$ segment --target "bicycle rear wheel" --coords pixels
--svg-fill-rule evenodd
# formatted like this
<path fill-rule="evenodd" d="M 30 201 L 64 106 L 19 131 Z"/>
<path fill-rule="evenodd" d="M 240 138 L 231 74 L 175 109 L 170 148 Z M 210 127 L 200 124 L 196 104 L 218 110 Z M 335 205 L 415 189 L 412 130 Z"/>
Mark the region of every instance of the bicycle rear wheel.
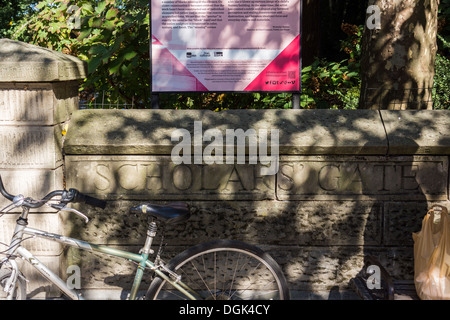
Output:
<path fill-rule="evenodd" d="M 188 249 L 175 257 L 168 263 L 167 267 L 181 277 L 181 281 L 194 290 L 200 299 L 209 300 L 289 300 L 289 292 L 286 280 L 280 267 L 270 255 L 259 248 L 239 241 L 227 240 L 218 240 L 198 245 Z M 181 293 L 160 277 L 156 277 L 151 283 L 146 295 L 146 299 L 155 300 L 166 299 L 171 300 L 188 299 L 185 295 Z"/>

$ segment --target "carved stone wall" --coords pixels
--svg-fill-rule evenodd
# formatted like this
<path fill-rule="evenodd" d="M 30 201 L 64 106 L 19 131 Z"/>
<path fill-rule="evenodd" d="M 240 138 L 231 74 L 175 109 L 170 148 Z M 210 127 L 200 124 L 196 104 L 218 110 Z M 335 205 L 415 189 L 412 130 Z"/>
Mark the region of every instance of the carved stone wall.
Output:
<path fill-rule="evenodd" d="M 142 201 L 165 203 L 181 200 L 189 203 L 192 215 L 186 223 L 167 227 L 166 238 L 167 244 L 166 253 L 169 257 L 189 246 L 204 241 L 220 238 L 238 239 L 262 246 L 270 252 L 283 268 L 290 284 L 294 297 L 306 297 L 299 292 L 310 292 L 312 298 L 322 292 L 347 294 L 349 280 L 363 270 L 363 256 L 373 253 L 385 264 L 391 274 L 402 279 L 413 279 L 412 233 L 420 230 L 421 222 L 429 206 L 437 204 L 449 205 L 449 170 L 450 136 L 447 129 L 450 122 L 450 113 L 434 111 L 397 111 L 281 110 L 232 110 L 224 112 L 169 110 L 84 110 L 73 113 L 64 147 L 67 185 L 109 201 L 106 210 L 79 207 L 93 219 L 87 225 L 75 218 L 65 222 L 67 233 L 97 243 L 127 248 L 138 251 L 145 238 L 146 218 L 129 215 L 128 208 Z M 225 136 L 226 130 L 279 129 L 279 171 L 274 175 L 261 175 L 262 164 L 240 164 L 174 163 L 170 153 L 178 141 L 170 141 L 174 129 L 185 129 L 194 137 L 194 121 L 202 121 L 203 132 L 216 127 Z M 72 249 L 68 253 L 68 262 L 82 266 L 83 288 L 130 290 L 136 265 L 107 258 L 107 264 L 98 256 Z M 210 142 L 203 142 L 204 149 Z"/>

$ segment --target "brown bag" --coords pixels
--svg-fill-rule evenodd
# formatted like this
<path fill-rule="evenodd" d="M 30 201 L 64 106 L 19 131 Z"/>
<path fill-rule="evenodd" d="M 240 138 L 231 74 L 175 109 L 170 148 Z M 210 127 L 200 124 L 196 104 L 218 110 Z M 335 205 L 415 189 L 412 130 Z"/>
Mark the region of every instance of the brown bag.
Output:
<path fill-rule="evenodd" d="M 421 232 L 413 233 L 414 247 L 414 280 L 417 293 L 419 297 L 424 300 L 450 300 L 450 220 L 447 208 L 440 206 L 434 206 L 426 215 L 423 220 Z"/>

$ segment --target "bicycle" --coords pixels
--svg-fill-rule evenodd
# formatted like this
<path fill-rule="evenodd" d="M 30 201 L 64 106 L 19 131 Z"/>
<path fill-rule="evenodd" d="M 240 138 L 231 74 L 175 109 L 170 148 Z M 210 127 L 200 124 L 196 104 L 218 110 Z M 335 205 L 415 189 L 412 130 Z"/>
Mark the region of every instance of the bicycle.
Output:
<path fill-rule="evenodd" d="M 16 222 L 15 230 L 8 248 L 2 252 L 5 256 L 0 262 L 0 284 L 2 299 L 27 299 L 26 278 L 19 269 L 16 259 L 21 258 L 35 268 L 47 280 L 56 285 L 67 298 L 76 300 L 85 299 L 77 290 L 71 288 L 59 277 L 21 245 L 24 241 L 37 237 L 46 239 L 84 250 L 113 256 L 133 261 L 138 265 L 128 300 L 149 299 L 234 300 L 240 299 L 249 300 L 289 299 L 289 291 L 285 277 L 279 265 L 270 255 L 254 245 L 234 240 L 215 240 L 190 247 L 166 263 L 161 257 L 164 245 L 162 240 L 156 253 L 151 247 L 160 224 L 167 225 L 185 222 L 191 214 L 186 203 L 174 203 L 166 205 L 143 203 L 130 208 L 130 214 L 148 214 L 148 225 L 145 243 L 139 253 L 130 252 L 32 228 L 27 226 L 29 211 L 46 205 L 58 211 L 65 211 L 74 213 L 88 222 L 88 217 L 79 211 L 66 205 L 70 203 L 82 203 L 105 209 L 107 202 L 87 195 L 75 189 L 52 191 L 38 201 L 20 194 L 15 196 L 7 192 L 0 177 L 0 193 L 13 203 L 0 211 L 1 216 L 17 207 L 22 207 L 22 212 Z M 153 278 L 144 296 L 137 296 L 144 274 L 148 269 L 152 273 Z M 155 255 L 154 260 L 150 260 L 151 255 Z"/>

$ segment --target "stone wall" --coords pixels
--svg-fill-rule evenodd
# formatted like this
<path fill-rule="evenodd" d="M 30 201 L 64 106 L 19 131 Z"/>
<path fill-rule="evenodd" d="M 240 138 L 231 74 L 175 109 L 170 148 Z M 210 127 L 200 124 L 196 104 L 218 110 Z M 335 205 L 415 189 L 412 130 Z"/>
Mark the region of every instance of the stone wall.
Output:
<path fill-rule="evenodd" d="M 128 214 L 128 208 L 140 201 L 163 203 L 180 200 L 189 202 L 192 216 L 188 222 L 167 228 L 166 236 L 168 257 L 195 243 L 218 238 L 232 238 L 263 246 L 283 267 L 295 297 L 301 297 L 297 292 L 308 291 L 314 295 L 324 291 L 345 294 L 351 278 L 363 269 L 363 256 L 370 254 L 377 255 L 394 277 L 409 279 L 413 277 L 412 232 L 420 231 L 421 221 L 429 206 L 437 204 L 449 205 L 450 112 L 444 111 L 238 110 L 218 112 L 195 110 L 84 110 L 73 113 L 64 147 L 67 187 L 74 187 L 84 192 L 108 200 L 106 211 L 81 207 L 92 219 L 86 226 L 78 218 L 68 219 L 65 224 L 67 234 L 98 243 L 138 250 L 144 239 L 146 227 L 145 217 L 136 217 Z M 217 128 L 225 135 L 226 129 L 279 129 L 279 172 L 275 175 L 262 176 L 259 170 L 262 164 L 173 164 L 170 153 L 177 142 L 170 141 L 174 129 L 186 129 L 194 136 L 194 121 L 202 121 L 203 129 Z M 67 263 L 82 265 L 83 289 L 127 289 L 131 287 L 135 265 L 110 258 L 102 266 L 98 256 L 72 249 L 67 252 Z"/>

